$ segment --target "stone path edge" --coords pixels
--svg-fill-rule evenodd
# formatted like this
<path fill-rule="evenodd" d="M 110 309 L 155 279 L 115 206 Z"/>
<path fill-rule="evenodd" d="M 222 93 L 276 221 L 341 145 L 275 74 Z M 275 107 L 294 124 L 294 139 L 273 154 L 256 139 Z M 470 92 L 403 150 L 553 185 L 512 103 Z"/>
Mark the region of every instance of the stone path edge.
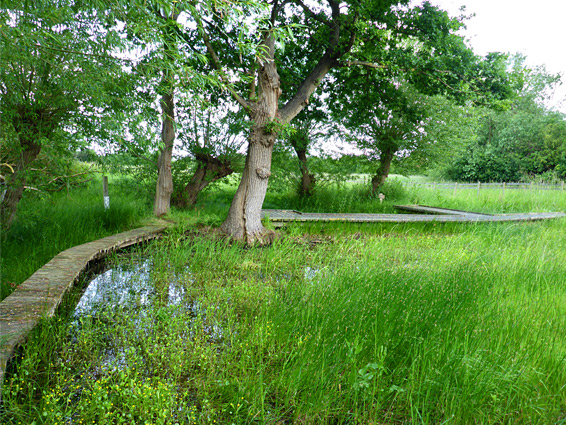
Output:
<path fill-rule="evenodd" d="M 10 295 L 0 302 L 0 390 L 2 387 L 6 368 L 9 361 L 14 354 L 18 346 L 24 343 L 30 331 L 44 318 L 53 316 L 64 297 L 78 280 L 81 274 L 87 270 L 92 262 L 105 258 L 110 253 L 134 245 L 159 238 L 168 225 L 152 225 L 120 233 L 70 248 L 61 252 L 16 288 Z"/>

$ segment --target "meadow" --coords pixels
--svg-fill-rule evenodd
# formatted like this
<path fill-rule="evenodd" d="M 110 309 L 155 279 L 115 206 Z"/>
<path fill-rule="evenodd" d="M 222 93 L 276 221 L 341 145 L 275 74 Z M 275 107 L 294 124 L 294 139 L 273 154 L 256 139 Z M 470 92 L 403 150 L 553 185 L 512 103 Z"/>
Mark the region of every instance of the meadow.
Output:
<path fill-rule="evenodd" d="M 163 239 L 107 259 L 109 270 L 127 270 L 119 276 L 143 280 L 144 290 L 129 291 L 128 301 L 117 305 L 109 295 L 85 314 L 76 314 L 71 300 L 57 317 L 42 322 L 20 354 L 3 386 L 0 422 L 8 424 L 453 424 L 566 424 L 566 228 L 564 219 L 543 222 L 478 224 L 324 224 L 292 225 L 279 230 L 280 235 L 270 247 L 248 247 L 220 238 L 209 228 L 222 222 L 234 186 L 221 187 L 208 193 L 193 211 L 174 211 L 170 216 L 178 223 Z M 393 181 L 384 186 L 385 202 L 369 196 L 366 188 L 349 184 L 321 189 L 308 201 L 287 193 L 269 193 L 264 206 L 328 212 L 392 212 L 396 203 L 415 203 L 484 212 L 566 211 L 566 192 L 490 191 L 465 191 L 408 189 Z M 132 220 L 143 220 L 143 214 L 131 214 Z"/>
<path fill-rule="evenodd" d="M 70 247 L 95 240 L 116 233 L 140 226 L 151 219 L 151 198 L 146 188 L 135 183 L 133 179 L 121 176 L 110 177 L 110 209 L 104 209 L 101 177 L 94 178 L 88 185 L 78 188 L 74 188 L 69 192 L 58 192 L 48 195 L 29 193 L 21 202 L 18 209 L 18 217 L 7 234 L 3 235 L 0 246 L 0 300 L 9 295 L 15 287 L 25 280 L 38 269 L 60 252 Z"/>

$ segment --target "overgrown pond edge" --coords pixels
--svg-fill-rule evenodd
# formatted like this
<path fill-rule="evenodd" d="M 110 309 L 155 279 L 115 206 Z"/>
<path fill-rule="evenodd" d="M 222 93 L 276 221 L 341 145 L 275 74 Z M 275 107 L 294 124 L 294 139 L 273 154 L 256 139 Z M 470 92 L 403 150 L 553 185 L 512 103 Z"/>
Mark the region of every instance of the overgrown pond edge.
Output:
<path fill-rule="evenodd" d="M 108 254 L 152 240 L 160 238 L 170 224 L 164 222 L 163 224 L 146 226 L 114 235 L 73 247 L 61 252 L 16 288 L 10 295 L 0 302 L 0 391 L 1 391 L 7 366 L 19 346 L 25 343 L 27 336 L 40 322 L 43 318 L 52 317 L 66 295 L 75 285 L 79 280 L 82 274 L 86 272 L 95 264 L 105 258 Z"/>

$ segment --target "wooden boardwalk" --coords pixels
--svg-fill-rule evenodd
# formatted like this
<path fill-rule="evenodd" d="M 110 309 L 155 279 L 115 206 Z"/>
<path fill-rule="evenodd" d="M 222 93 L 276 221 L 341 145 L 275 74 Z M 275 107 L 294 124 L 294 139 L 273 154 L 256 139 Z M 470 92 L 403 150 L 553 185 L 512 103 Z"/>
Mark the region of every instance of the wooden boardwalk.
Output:
<path fill-rule="evenodd" d="M 396 223 L 441 222 L 505 222 L 545 220 L 566 217 L 565 213 L 558 212 L 538 213 L 499 214 L 493 215 L 415 205 L 409 206 L 395 206 L 399 209 L 416 213 L 420 212 L 425 214 L 377 214 L 355 213 L 304 213 L 293 210 L 278 210 L 266 209 L 262 210 L 262 218 L 267 218 L 276 225 L 291 222 L 352 222 L 359 223 L 364 222 L 383 223 L 387 222 Z"/>
<path fill-rule="evenodd" d="M 6 366 L 18 346 L 24 342 L 28 334 L 39 322 L 42 318 L 53 316 L 63 297 L 74 285 L 81 273 L 87 269 L 91 263 L 105 257 L 108 253 L 149 240 L 158 238 L 167 227 L 165 224 L 156 226 L 148 226 L 115 235 L 67 249 L 56 256 L 49 262 L 16 288 L 17 289 L 0 303 L 0 390 L 2 385 Z"/>

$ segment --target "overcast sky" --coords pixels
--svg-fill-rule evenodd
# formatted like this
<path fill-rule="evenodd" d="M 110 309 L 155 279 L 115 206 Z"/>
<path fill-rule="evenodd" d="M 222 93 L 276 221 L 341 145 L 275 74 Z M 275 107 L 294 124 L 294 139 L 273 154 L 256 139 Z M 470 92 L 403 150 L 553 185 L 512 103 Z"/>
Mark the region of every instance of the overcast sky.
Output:
<path fill-rule="evenodd" d="M 469 41 L 471 46 L 477 54 L 484 55 L 489 52 L 521 53 L 527 56 L 527 66 L 545 65 L 547 70 L 551 73 L 561 73 L 563 77 L 563 83 L 556 93 L 551 105 L 566 113 L 566 0 L 428 0 L 433 4 L 445 9 L 453 16 L 457 16 L 461 14 L 459 10 L 462 5 L 466 6 L 466 15 L 475 14 L 466 24 L 467 28 L 463 34 Z"/>

